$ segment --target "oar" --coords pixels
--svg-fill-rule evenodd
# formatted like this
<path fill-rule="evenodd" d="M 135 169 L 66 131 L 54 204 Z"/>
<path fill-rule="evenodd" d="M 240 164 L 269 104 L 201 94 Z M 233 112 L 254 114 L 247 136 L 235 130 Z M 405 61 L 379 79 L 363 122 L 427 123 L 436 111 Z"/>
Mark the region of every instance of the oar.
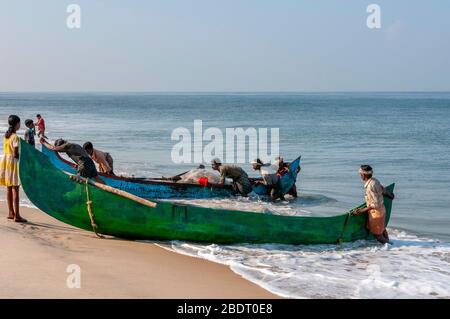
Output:
<path fill-rule="evenodd" d="M 96 187 L 108 192 L 124 197 L 144 205 L 150 207 L 155 208 L 157 205 L 157 203 L 150 201 L 134 195 L 118 189 L 114 188 L 113 187 L 96 182 L 90 179 L 88 179 L 88 183 Z M 65 172 L 71 179 L 78 182 L 82 182 L 86 183 L 87 179 L 77 175 L 72 174 Z"/>
<path fill-rule="evenodd" d="M 343 228 L 340 236 L 337 241 L 337 244 L 341 245 L 343 242 L 345 233 L 350 217 L 351 217 L 354 210 L 352 210 L 348 212 L 345 219 Z"/>
<path fill-rule="evenodd" d="M 356 216 L 352 214 L 357 210 L 357 209 L 362 208 L 366 205 L 361 205 L 349 211 L 346 216 L 344 223 L 343 229 L 341 233 L 341 235 L 337 241 L 337 242 L 339 245 L 343 243 L 343 241 L 346 229 L 349 221 L 351 217 Z"/>

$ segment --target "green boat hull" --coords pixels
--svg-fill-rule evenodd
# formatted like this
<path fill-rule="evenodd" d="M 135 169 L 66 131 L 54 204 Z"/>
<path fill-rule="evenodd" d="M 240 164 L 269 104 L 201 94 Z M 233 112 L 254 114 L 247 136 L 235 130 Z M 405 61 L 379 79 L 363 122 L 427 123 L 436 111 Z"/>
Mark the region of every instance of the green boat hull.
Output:
<path fill-rule="evenodd" d="M 92 185 L 88 185 L 90 199 L 92 203 L 92 211 L 98 232 L 102 234 L 131 239 L 166 240 L 181 240 L 227 244 L 238 243 L 320 244 L 331 244 L 341 241 L 345 242 L 372 238 L 366 229 L 366 214 L 354 217 L 347 213 L 331 217 L 316 217 L 284 216 L 242 211 L 200 207 L 192 205 L 182 205 L 169 202 L 157 202 L 157 206 L 153 208 L 128 198 L 104 190 Z M 81 184 L 69 178 L 69 176 L 51 164 L 47 157 L 21 140 L 19 169 L 22 186 L 30 201 L 41 210 L 51 216 L 65 223 L 85 230 L 92 231 L 87 205 L 86 184 Z M 388 223 L 392 206 L 392 201 L 385 197 L 386 217 Z M 387 188 L 393 192 L 393 184 Z"/>

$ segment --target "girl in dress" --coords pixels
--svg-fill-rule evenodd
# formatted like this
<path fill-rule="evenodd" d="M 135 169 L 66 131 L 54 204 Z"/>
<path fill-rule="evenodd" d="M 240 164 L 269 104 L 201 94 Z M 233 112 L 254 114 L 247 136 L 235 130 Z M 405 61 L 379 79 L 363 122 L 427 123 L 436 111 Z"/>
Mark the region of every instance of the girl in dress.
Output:
<path fill-rule="evenodd" d="M 1 161 L 0 162 L 0 186 L 6 186 L 7 190 L 6 194 L 9 212 L 8 219 L 14 220 L 16 222 L 27 222 L 27 220 L 21 217 L 19 211 L 19 187 L 20 185 L 18 171 L 19 149 L 20 139 L 16 133 L 20 127 L 20 118 L 15 115 L 9 115 L 8 122 L 9 126 L 3 140 L 3 149 L 4 153 Z"/>

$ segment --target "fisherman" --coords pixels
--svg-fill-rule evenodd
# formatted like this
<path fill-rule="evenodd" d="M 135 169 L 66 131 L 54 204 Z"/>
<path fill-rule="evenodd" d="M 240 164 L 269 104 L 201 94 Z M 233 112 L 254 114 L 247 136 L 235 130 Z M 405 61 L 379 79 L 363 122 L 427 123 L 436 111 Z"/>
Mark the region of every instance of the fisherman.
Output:
<path fill-rule="evenodd" d="M 368 218 L 367 227 L 369 230 L 380 243 L 384 244 L 389 243 L 389 237 L 387 232 L 385 223 L 386 215 L 386 211 L 384 203 L 384 195 L 391 199 L 394 199 L 394 194 L 390 193 L 382 186 L 378 180 L 373 177 L 373 170 L 371 166 L 367 165 L 361 165 L 359 172 L 361 178 L 364 182 L 366 207 L 356 209 L 352 214 L 357 216 L 364 213 L 368 213 Z"/>
<path fill-rule="evenodd" d="M 115 175 L 113 169 L 113 159 L 110 153 L 101 151 L 97 149 L 94 149 L 93 145 L 91 142 L 87 142 L 83 145 L 83 149 L 87 152 L 91 159 L 97 163 L 99 167 L 99 172 L 111 175 Z"/>
<path fill-rule="evenodd" d="M 211 161 L 212 169 L 220 172 L 221 177 L 220 178 L 219 184 L 224 184 L 226 178 L 232 179 L 233 183 L 233 188 L 235 192 L 239 193 L 243 196 L 247 196 L 252 190 L 252 187 L 247 174 L 243 169 L 237 166 L 233 165 L 223 165 L 220 160 L 221 159 L 216 158 Z"/>
<path fill-rule="evenodd" d="M 278 164 L 272 165 L 269 163 L 263 163 L 259 158 L 252 161 L 251 163 L 254 170 L 259 171 L 262 177 L 262 184 L 269 188 L 270 192 L 270 197 L 273 201 L 279 198 L 284 200 L 284 196 L 281 189 L 281 179 L 277 172 L 279 168 Z"/>
<path fill-rule="evenodd" d="M 275 166 L 277 170 L 277 174 L 280 178 L 281 179 L 285 174 L 289 172 L 289 163 L 284 162 L 284 161 L 283 157 L 277 156 L 273 165 Z M 295 182 L 287 194 L 288 194 L 297 199 L 298 195 L 296 185 Z M 296 171 L 297 175 L 301 170 L 301 168 L 299 165 Z"/>
<path fill-rule="evenodd" d="M 53 151 L 65 153 L 76 163 L 77 171 L 79 175 L 85 178 L 93 178 L 100 183 L 104 183 L 100 178 L 94 163 L 85 150 L 79 145 L 75 143 L 71 143 L 67 141 L 60 138 L 55 141 L 53 146 L 47 142 L 44 138 L 40 139 L 41 144 Z"/>

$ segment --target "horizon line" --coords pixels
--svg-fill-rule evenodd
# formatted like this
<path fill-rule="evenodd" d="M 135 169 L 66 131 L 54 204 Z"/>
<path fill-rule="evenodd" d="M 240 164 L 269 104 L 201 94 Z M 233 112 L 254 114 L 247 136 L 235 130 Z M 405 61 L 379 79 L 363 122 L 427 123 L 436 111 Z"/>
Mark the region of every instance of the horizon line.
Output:
<path fill-rule="evenodd" d="M 270 91 L 232 90 L 220 90 L 214 91 L 210 90 L 206 91 L 197 90 L 199 91 L 190 90 L 184 91 L 180 90 L 166 91 L 158 91 L 130 90 L 118 91 L 100 90 L 72 90 L 68 91 L 64 90 L 34 90 L 26 91 L 13 90 L 11 91 L 0 91 L 0 94 L 12 94 L 23 93 L 27 94 L 42 93 L 58 94 L 59 93 L 80 93 L 84 94 L 89 93 L 93 94 L 97 93 L 104 94 L 167 94 L 324 94 L 335 93 L 333 94 L 352 93 L 425 93 L 450 93 L 450 90 L 423 90 L 425 91 L 417 90 L 386 90 L 380 91 L 372 90 L 374 91 L 357 90 L 353 91 L 349 90 L 340 90 L 334 91 L 328 90 L 292 91 L 288 90 L 284 91 Z"/>

